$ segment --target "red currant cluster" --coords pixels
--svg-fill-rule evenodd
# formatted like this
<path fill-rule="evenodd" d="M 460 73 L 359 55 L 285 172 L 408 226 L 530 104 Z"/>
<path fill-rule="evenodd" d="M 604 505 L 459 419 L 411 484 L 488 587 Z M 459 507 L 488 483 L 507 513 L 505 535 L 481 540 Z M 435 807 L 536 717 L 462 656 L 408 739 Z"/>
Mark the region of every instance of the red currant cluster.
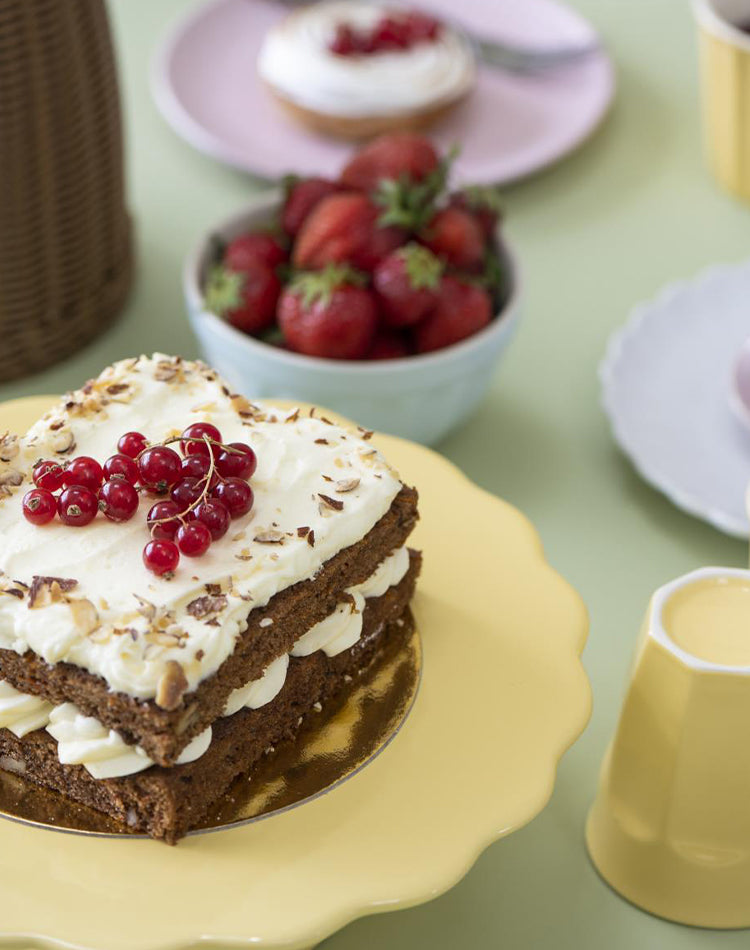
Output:
<path fill-rule="evenodd" d="M 118 452 L 101 465 L 92 457 L 80 456 L 63 465 L 53 461 L 40 460 L 33 468 L 34 487 L 23 496 L 22 509 L 26 519 L 34 525 L 46 525 L 57 515 L 64 524 L 77 527 L 89 524 L 100 510 L 112 522 L 125 522 L 134 516 L 139 506 L 139 492 L 170 496 L 153 504 L 146 516 L 151 538 L 143 550 L 144 565 L 156 575 L 170 574 L 176 569 L 181 555 L 196 557 L 206 553 L 211 543 L 226 534 L 231 520 L 251 511 L 254 497 L 248 481 L 256 470 L 257 459 L 251 447 L 240 441 L 224 445 L 220 431 L 209 423 L 196 423 L 187 427 L 179 437 L 152 446 L 140 432 L 127 432 L 117 442 Z M 182 456 L 166 443 L 179 442 Z"/>
<path fill-rule="evenodd" d="M 334 36 L 329 45 L 329 49 L 335 54 L 343 56 L 362 55 L 388 51 L 409 49 L 419 43 L 435 41 L 439 35 L 441 27 L 440 22 L 434 18 L 418 11 L 409 11 L 385 14 L 370 30 L 357 30 L 352 25 L 345 23 L 338 24 Z"/>

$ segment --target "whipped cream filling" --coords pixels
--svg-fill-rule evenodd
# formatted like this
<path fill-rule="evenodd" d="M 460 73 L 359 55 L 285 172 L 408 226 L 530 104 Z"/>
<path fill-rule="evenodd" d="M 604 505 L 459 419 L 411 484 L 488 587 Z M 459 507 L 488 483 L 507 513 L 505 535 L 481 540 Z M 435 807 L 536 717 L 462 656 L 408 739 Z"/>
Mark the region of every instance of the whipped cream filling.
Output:
<path fill-rule="evenodd" d="M 81 390 L 69 394 L 18 441 L 0 436 L 0 648 L 37 653 L 50 664 L 66 661 L 103 677 L 112 689 L 142 699 L 159 698 L 159 688 L 173 661 L 179 664 L 190 692 L 231 654 L 250 610 L 264 606 L 278 591 L 313 576 L 337 552 L 362 539 L 388 510 L 402 484 L 364 432 L 332 425 L 318 415 L 256 406 L 229 391 L 218 376 L 203 365 L 157 354 L 118 362 Z M 177 434 L 195 420 L 217 424 L 226 442 L 246 441 L 257 453 L 258 467 L 251 481 L 256 499 L 251 513 L 232 522 L 228 533 L 199 559 L 183 558 L 172 580 L 155 577 L 142 564 L 142 550 L 149 537 L 144 518 L 155 498 L 143 494 L 137 515 L 122 525 L 100 517 L 84 528 L 70 528 L 56 520 L 42 528 L 28 523 L 21 513 L 21 498 L 31 484 L 31 468 L 40 457 L 63 461 L 84 453 L 102 461 L 115 452 L 118 437 L 128 430 L 142 431 L 153 443 Z M 70 590 L 46 583 L 34 594 L 34 577 L 68 579 Z"/>
<path fill-rule="evenodd" d="M 331 52 L 329 46 L 339 24 L 346 23 L 359 30 L 372 28 L 388 9 L 388 4 L 354 3 L 348 0 L 312 4 L 292 13 L 267 33 L 258 58 L 257 68 L 262 78 L 283 95 L 299 105 L 330 114 L 348 117 L 397 114 L 434 106 L 456 99 L 468 92 L 474 83 L 476 72 L 475 58 L 470 43 L 464 35 L 444 24 L 435 41 L 419 43 L 408 49 L 357 56 L 341 56 Z"/>
<path fill-rule="evenodd" d="M 57 753 L 61 764 L 82 764 L 96 780 L 133 774 L 151 767 L 154 763 L 141 747 L 126 744 L 118 734 L 102 725 L 97 719 L 83 715 L 74 703 L 66 703 L 52 708 L 46 729 L 57 742 Z M 213 729 L 209 727 L 187 744 L 175 763 L 179 765 L 195 761 L 203 755 L 211 743 Z"/>
<path fill-rule="evenodd" d="M 7 728 L 20 739 L 36 729 L 45 728 L 56 741 L 60 764 L 82 764 L 95 779 L 119 777 L 139 773 L 155 764 L 140 746 L 129 745 L 113 730 L 107 728 L 95 718 L 85 716 L 73 702 L 56 706 L 39 697 L 20 692 L 6 682 L 0 680 L 0 728 Z M 364 583 L 348 588 L 346 592 L 352 599 L 339 604 L 333 614 L 314 626 L 299 639 L 289 655 L 284 654 L 269 664 L 262 676 L 230 694 L 222 716 L 232 716 L 243 708 L 257 709 L 271 702 L 284 687 L 290 656 L 307 656 L 321 648 L 329 656 L 334 656 L 353 645 L 360 639 L 362 630 L 362 611 L 367 597 L 379 597 L 402 580 L 409 568 L 408 550 L 404 546 L 385 559 Z M 207 751 L 212 739 L 212 728 L 208 727 L 188 744 L 177 760 L 178 765 L 195 761 Z"/>

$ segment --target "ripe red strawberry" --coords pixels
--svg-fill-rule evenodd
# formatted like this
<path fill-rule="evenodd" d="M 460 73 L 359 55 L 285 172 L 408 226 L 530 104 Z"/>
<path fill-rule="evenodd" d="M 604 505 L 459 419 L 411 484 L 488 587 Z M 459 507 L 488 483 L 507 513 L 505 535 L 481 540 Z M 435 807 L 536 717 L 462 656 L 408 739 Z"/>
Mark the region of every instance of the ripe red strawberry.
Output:
<path fill-rule="evenodd" d="M 274 268 L 286 260 L 287 254 L 278 239 L 268 232 L 256 232 L 238 236 L 227 245 L 223 255 L 223 262 L 225 266 L 234 271 L 244 271 L 258 263 L 270 268 Z"/>
<path fill-rule="evenodd" d="M 379 263 L 374 272 L 373 279 L 374 288 L 378 295 L 382 317 L 386 324 L 396 327 L 410 326 L 417 323 L 426 316 L 435 305 L 443 269 L 441 261 L 427 248 L 412 242 L 398 249 Z"/>
<path fill-rule="evenodd" d="M 485 290 L 452 276 L 444 276 L 442 280 L 438 302 L 432 313 L 415 327 L 415 335 L 418 352 L 423 353 L 446 347 L 474 334 L 488 324 L 491 318 L 491 301 Z"/>
<path fill-rule="evenodd" d="M 482 266 L 484 258 L 485 244 L 484 236 L 480 227 L 473 215 L 459 208 L 447 207 L 437 212 L 430 221 L 420 236 L 424 244 L 449 265 L 457 269 L 469 271 L 478 271 Z"/>
<path fill-rule="evenodd" d="M 289 176 L 286 180 L 286 193 L 281 215 L 281 226 L 287 234 L 294 236 L 298 233 L 307 217 L 316 205 L 324 198 L 336 192 L 340 188 L 335 182 L 322 178 L 299 179 L 294 176 Z"/>
<path fill-rule="evenodd" d="M 369 352 L 366 357 L 371 360 L 377 360 L 403 358 L 409 355 L 410 351 L 407 341 L 404 335 L 396 331 L 388 330 L 379 330 L 376 335 Z"/>
<path fill-rule="evenodd" d="M 493 239 L 501 216 L 501 208 L 499 192 L 493 187 L 475 185 L 467 187 L 450 195 L 449 205 L 468 212 L 474 216 L 478 223 L 486 241 Z"/>
<path fill-rule="evenodd" d="M 367 278 L 347 266 L 331 264 L 322 271 L 299 274 L 281 295 L 278 308 L 278 321 L 290 349 L 307 355 L 335 359 L 359 359 L 365 357 L 371 346 L 377 324 L 377 307 L 373 294 L 362 286 Z"/>
<path fill-rule="evenodd" d="M 413 182 L 420 182 L 437 169 L 439 164 L 439 157 L 432 143 L 425 137 L 412 132 L 396 132 L 382 135 L 366 145 L 356 153 L 345 167 L 341 175 L 341 182 L 345 187 L 369 192 L 375 190 L 383 179 L 395 179 L 405 176 Z"/>
<path fill-rule="evenodd" d="M 325 197 L 314 209 L 305 222 L 298 236 L 293 252 L 293 264 L 300 269 L 320 269 L 330 263 L 347 263 L 364 270 L 372 270 L 381 259 L 405 241 L 406 235 L 402 229 L 394 227 L 382 227 L 378 225 L 379 210 L 367 196 L 354 192 L 344 192 Z"/>
<path fill-rule="evenodd" d="M 222 265 L 215 266 L 210 273 L 205 291 L 205 305 L 208 310 L 218 315 L 237 328 L 247 333 L 257 333 L 267 328 L 274 322 L 277 302 L 282 288 L 278 277 L 272 269 L 260 263 L 249 261 L 242 272 L 234 271 Z"/>

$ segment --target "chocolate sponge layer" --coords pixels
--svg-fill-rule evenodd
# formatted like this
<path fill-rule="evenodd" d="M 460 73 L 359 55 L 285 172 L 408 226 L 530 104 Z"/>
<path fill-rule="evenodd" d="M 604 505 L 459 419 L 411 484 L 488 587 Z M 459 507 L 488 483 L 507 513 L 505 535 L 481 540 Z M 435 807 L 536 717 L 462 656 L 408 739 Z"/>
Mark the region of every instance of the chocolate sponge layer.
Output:
<path fill-rule="evenodd" d="M 351 677 L 369 665 L 386 648 L 398 648 L 411 632 L 409 625 L 395 622 L 408 610 L 422 559 L 415 551 L 410 553 L 410 569 L 402 581 L 378 598 L 368 599 L 364 612 L 362 637 L 353 647 L 330 659 L 321 650 L 305 658 L 291 658 L 284 688 L 272 702 L 256 710 L 244 709 L 232 716 L 218 719 L 213 726 L 213 738 L 208 750 L 196 762 L 168 768 L 157 766 L 129 777 L 95 780 L 82 765 L 63 765 L 58 761 L 56 741 L 44 730 L 38 730 L 18 740 L 8 729 L 0 729 L 0 755 L 14 761 L 26 780 L 58 792 L 75 801 L 98 810 L 131 829 L 172 844 L 197 824 L 238 776 L 250 774 L 269 748 L 293 740 L 318 702 L 323 705 L 348 688 Z"/>
<path fill-rule="evenodd" d="M 108 727 L 117 731 L 128 743 L 140 745 L 156 763 L 166 766 L 172 765 L 189 742 L 220 716 L 232 691 L 259 677 L 271 661 L 290 650 L 293 644 L 311 627 L 333 612 L 345 588 L 364 582 L 387 556 L 405 543 L 417 520 L 417 493 L 413 488 L 403 487 L 389 509 L 364 538 L 328 560 L 314 578 L 297 583 L 276 594 L 267 605 L 249 612 L 247 629 L 239 636 L 234 650 L 213 675 L 207 678 L 173 710 L 164 710 L 152 700 L 139 700 L 120 692 L 112 692 L 104 679 L 72 664 L 60 663 L 51 666 L 31 650 L 21 654 L 0 648 L 0 677 L 20 691 L 40 696 L 55 704 L 72 701 L 87 715 L 95 717 Z M 260 621 L 271 617 L 273 624 L 261 627 Z"/>

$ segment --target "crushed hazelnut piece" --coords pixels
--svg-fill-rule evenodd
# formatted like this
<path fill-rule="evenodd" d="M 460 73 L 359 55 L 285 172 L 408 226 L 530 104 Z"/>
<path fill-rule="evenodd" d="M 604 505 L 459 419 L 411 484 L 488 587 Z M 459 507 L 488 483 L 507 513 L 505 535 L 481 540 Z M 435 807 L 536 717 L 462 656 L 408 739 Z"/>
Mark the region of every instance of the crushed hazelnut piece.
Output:
<path fill-rule="evenodd" d="M 29 594 L 29 608 L 47 606 L 62 599 L 62 595 L 74 589 L 79 584 L 76 579 L 34 575 Z"/>
<path fill-rule="evenodd" d="M 346 493 L 356 489 L 360 483 L 360 478 L 353 478 L 351 479 L 341 480 L 336 483 L 335 490 L 340 493 Z"/>
<path fill-rule="evenodd" d="M 158 706 L 168 711 L 172 711 L 178 708 L 188 687 L 188 682 L 181 664 L 174 660 L 170 660 L 165 664 L 165 669 L 158 683 L 155 701 Z"/>
<path fill-rule="evenodd" d="M 284 544 L 285 536 L 281 531 L 271 529 L 260 532 L 254 536 L 253 540 L 258 543 L 269 544 Z"/>
<path fill-rule="evenodd" d="M 332 510 L 339 511 L 344 508 L 344 502 L 338 499 L 331 498 L 331 497 L 318 492 L 318 496 L 324 504 Z"/>

